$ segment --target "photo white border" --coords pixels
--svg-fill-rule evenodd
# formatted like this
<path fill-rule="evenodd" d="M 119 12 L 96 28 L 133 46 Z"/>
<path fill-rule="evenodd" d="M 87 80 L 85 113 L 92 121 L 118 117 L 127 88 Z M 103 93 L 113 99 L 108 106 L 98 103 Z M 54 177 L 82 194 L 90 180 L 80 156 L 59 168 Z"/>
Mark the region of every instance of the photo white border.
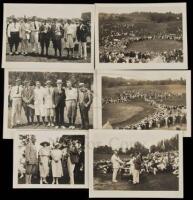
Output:
<path fill-rule="evenodd" d="M 96 85 L 96 77 L 93 69 L 92 71 L 91 69 L 86 71 L 81 69 L 74 71 L 76 70 L 63 69 L 59 69 L 58 71 L 58 68 L 54 69 L 41 69 L 37 70 L 30 68 L 24 69 L 11 68 L 13 69 L 4 69 L 4 102 L 3 121 L 3 139 L 13 139 L 13 136 L 19 132 L 34 131 L 40 131 L 38 132 L 44 131 L 51 132 L 54 130 L 52 129 L 23 129 L 9 128 L 8 125 L 8 92 L 9 72 L 43 72 L 48 71 L 46 72 L 51 72 L 56 73 L 54 72 L 65 73 L 88 73 L 92 74 L 93 78 L 93 89 L 94 91 L 92 107 L 93 111 L 93 129 L 97 128 L 97 118 L 96 99 L 97 94 Z M 75 130 L 71 130 L 67 129 L 62 131 L 71 131 L 73 132 Z M 80 129 L 79 132 L 83 131 L 84 132 L 85 130 Z"/>
<path fill-rule="evenodd" d="M 178 3 L 149 3 L 141 4 L 143 3 L 133 4 L 125 4 L 127 3 L 121 4 L 94 4 L 96 5 L 95 10 L 95 59 L 96 69 L 101 70 L 112 70 L 125 69 L 123 70 L 132 69 L 188 69 L 188 62 L 187 31 L 187 22 L 186 3 L 182 2 Z M 99 23 L 98 16 L 100 12 L 104 12 L 114 7 L 121 10 L 121 9 L 125 11 L 128 8 L 150 7 L 155 7 L 159 8 L 161 6 L 172 7 L 177 6 L 182 9 L 182 13 L 183 39 L 183 62 L 181 63 L 100 63 L 99 60 Z"/>
<path fill-rule="evenodd" d="M 67 132 L 63 131 L 57 132 L 59 131 L 54 131 L 50 132 L 44 131 L 40 132 L 36 131 L 27 131 L 26 133 L 22 132 L 20 132 L 17 134 L 15 134 L 14 138 L 13 147 L 14 145 L 13 152 L 13 188 L 27 189 L 32 188 L 37 188 L 58 189 L 84 189 L 88 188 L 88 148 L 89 144 L 88 137 L 88 131 L 81 132 L 76 130 L 72 132 L 71 131 Z M 85 183 L 83 184 L 73 184 L 75 185 L 67 184 L 60 184 L 56 185 L 48 184 L 18 184 L 18 149 L 19 135 L 38 135 L 41 134 L 45 134 L 45 141 L 46 139 L 46 134 L 49 136 L 55 134 L 56 138 L 57 136 L 68 135 L 83 135 L 85 138 L 85 157 L 84 161 L 85 167 L 85 178 L 84 176 Z"/>
<path fill-rule="evenodd" d="M 41 68 L 45 68 L 49 67 L 50 69 L 54 67 L 69 69 L 77 69 L 90 70 L 94 69 L 94 26 L 95 16 L 94 14 L 95 8 L 93 4 L 34 4 L 38 6 L 37 7 L 40 5 L 51 5 L 49 6 L 60 5 L 66 7 L 68 7 L 73 10 L 74 7 L 83 8 L 85 8 L 85 13 L 87 9 L 89 13 L 90 11 L 91 13 L 91 59 L 90 57 L 91 62 L 89 63 L 77 63 L 57 61 L 53 62 L 24 62 L 6 61 L 6 23 L 7 9 L 9 9 L 9 5 L 14 5 L 18 7 L 22 5 L 26 5 L 30 6 L 30 4 L 26 3 L 4 3 L 3 6 L 4 7 L 3 12 L 3 41 L 2 43 L 3 47 L 2 54 L 2 68 L 17 68 L 15 67 L 20 68 L 26 67 L 26 69 L 30 68 L 31 67 L 36 68 L 38 69 L 41 65 Z"/>
<path fill-rule="evenodd" d="M 145 131 L 142 133 L 139 131 L 133 130 L 135 131 L 115 130 L 90 130 L 89 133 L 89 198 L 142 198 L 183 198 L 184 194 L 183 184 L 183 139 L 181 135 L 176 132 L 170 133 L 172 132 L 162 131 Z M 94 179 L 93 174 L 93 150 L 94 146 L 95 138 L 98 135 L 103 135 L 108 133 L 109 137 L 109 138 L 114 136 L 121 137 L 121 135 L 126 135 L 127 133 L 128 137 L 129 137 L 133 136 L 134 138 L 136 134 L 141 135 L 139 136 L 144 137 L 148 134 L 169 134 L 173 135 L 178 134 L 179 140 L 179 190 L 177 191 L 138 191 L 140 190 L 132 191 L 128 191 L 122 190 L 118 191 L 110 190 L 96 190 L 94 189 L 93 180 Z"/>
<path fill-rule="evenodd" d="M 131 71 L 98 71 L 97 74 L 97 117 L 98 121 L 97 126 L 98 129 L 102 129 L 102 78 L 103 76 L 114 75 L 119 76 L 117 75 L 124 76 L 126 75 L 131 76 L 135 73 L 142 73 L 147 74 L 152 72 L 153 73 L 158 73 L 159 75 L 160 71 L 158 70 L 133 70 Z M 185 130 L 179 130 L 178 132 L 184 137 L 191 137 L 191 71 L 189 70 L 161 70 L 168 73 L 178 72 L 178 73 L 182 72 L 187 74 L 186 77 L 186 101 L 187 119 L 187 129 Z M 165 130 L 169 132 L 175 131 L 173 130 Z M 139 130 L 142 132 L 145 130 Z M 149 77 L 151 75 L 150 73 Z"/>

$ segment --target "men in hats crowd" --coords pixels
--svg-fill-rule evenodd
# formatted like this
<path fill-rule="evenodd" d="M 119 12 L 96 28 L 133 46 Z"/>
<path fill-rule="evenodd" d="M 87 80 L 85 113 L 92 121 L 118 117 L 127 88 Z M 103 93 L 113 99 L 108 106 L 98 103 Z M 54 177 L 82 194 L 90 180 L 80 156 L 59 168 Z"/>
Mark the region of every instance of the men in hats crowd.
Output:
<path fill-rule="evenodd" d="M 49 141 L 44 141 L 39 144 L 41 148 L 38 148 L 36 137 L 32 135 L 28 137 L 28 141 L 24 144 L 25 148 L 24 147 L 24 152 L 20 152 L 24 155 L 24 163 L 23 168 L 21 173 L 21 168 L 18 169 L 18 173 L 21 174 L 22 172 L 22 176 L 18 176 L 18 179 L 24 179 L 25 184 L 35 184 L 33 183 L 40 184 L 74 184 L 78 181 L 82 181 L 79 176 L 81 176 L 82 171 L 84 171 L 84 157 L 83 160 L 81 158 L 84 153 L 84 148 L 82 144 L 79 140 L 75 139 L 70 139 L 63 142 L 56 140 Z M 23 159 L 22 162 L 23 165 Z"/>
<path fill-rule="evenodd" d="M 31 18 L 26 18 L 26 16 L 22 19 L 16 19 L 16 17 L 10 18 L 7 25 L 7 35 L 9 46 L 9 54 L 12 55 L 19 55 L 19 54 L 27 56 L 27 55 L 36 56 L 54 56 L 60 58 L 66 57 L 68 59 L 87 59 L 87 43 L 89 42 L 90 32 L 90 26 L 88 22 L 81 19 L 74 19 L 60 20 L 55 18 L 47 20 L 45 19 L 39 19 L 35 16 Z M 49 48 L 53 48 L 53 53 L 51 53 L 52 49 Z"/>
<path fill-rule="evenodd" d="M 49 127 L 61 128 L 65 129 L 68 123 L 68 128 L 72 129 L 76 129 L 76 118 L 78 110 L 77 108 L 79 108 L 81 120 L 81 129 L 89 129 L 90 125 L 89 120 L 89 112 L 92 102 L 93 97 L 91 91 L 86 87 L 84 83 L 80 83 L 78 88 L 73 87 L 71 80 L 66 80 L 66 88 L 63 82 L 60 78 L 56 82 L 56 87 L 53 87 L 51 81 L 47 80 L 44 88 L 40 81 L 36 81 L 34 87 L 29 80 L 25 80 L 22 87 L 21 80 L 19 77 L 16 81 L 15 86 L 11 87 L 10 92 L 10 99 L 12 103 L 11 118 L 11 128 L 15 128 L 25 124 L 25 122 L 22 123 L 21 118 L 22 108 L 24 109 L 25 117 L 26 115 L 27 125 L 30 125 L 38 127 L 42 125 Z M 66 111 L 66 119 L 63 118 Z"/>

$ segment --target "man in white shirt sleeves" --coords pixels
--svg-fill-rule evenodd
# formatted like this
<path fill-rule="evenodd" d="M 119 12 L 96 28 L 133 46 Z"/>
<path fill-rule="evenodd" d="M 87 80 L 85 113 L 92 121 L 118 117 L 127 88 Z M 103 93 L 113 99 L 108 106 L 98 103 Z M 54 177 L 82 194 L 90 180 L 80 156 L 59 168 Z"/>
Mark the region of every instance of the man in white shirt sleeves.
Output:
<path fill-rule="evenodd" d="M 21 119 L 22 103 L 22 92 L 23 88 L 21 84 L 21 79 L 17 78 L 19 79 L 16 79 L 16 85 L 11 88 L 10 97 L 10 98 L 12 102 L 12 106 L 11 119 L 11 128 L 14 128 L 15 126 L 20 124 L 21 123 Z M 16 117 L 17 115 L 17 119 Z"/>
<path fill-rule="evenodd" d="M 37 22 L 37 17 L 34 16 L 32 19 L 31 25 L 30 26 L 31 34 L 30 41 L 32 49 L 32 52 L 36 54 L 39 54 L 40 49 L 39 48 L 39 31 L 40 25 L 38 21 Z"/>
<path fill-rule="evenodd" d="M 15 17 L 11 20 L 13 21 L 8 25 L 7 31 L 8 41 L 9 39 L 10 53 L 8 54 L 13 55 L 14 51 L 13 53 L 13 47 L 15 47 L 15 55 L 18 55 L 19 54 L 18 49 L 20 41 L 20 24 L 18 23 L 16 18 Z"/>
<path fill-rule="evenodd" d="M 77 89 L 72 87 L 72 84 L 70 80 L 68 80 L 66 84 L 67 84 L 67 86 L 65 90 L 66 94 L 66 102 L 67 114 L 69 122 L 69 127 L 70 129 L 74 129 L 75 128 L 75 124 L 77 111 L 77 105 L 78 93 Z"/>
<path fill-rule="evenodd" d="M 117 174 L 121 166 L 121 164 L 125 163 L 120 159 L 118 155 L 118 151 L 116 150 L 114 150 L 114 152 L 111 158 L 112 167 L 113 167 L 112 182 L 114 183 L 118 182 L 116 178 L 117 178 Z"/>
<path fill-rule="evenodd" d="M 36 86 L 34 90 L 34 102 L 35 114 L 37 118 L 37 126 L 40 126 L 41 125 L 40 118 L 41 116 L 42 120 L 44 126 L 45 124 L 45 119 L 46 113 L 45 102 L 44 98 L 45 94 L 45 89 L 42 87 L 40 82 L 38 81 L 36 81 Z"/>

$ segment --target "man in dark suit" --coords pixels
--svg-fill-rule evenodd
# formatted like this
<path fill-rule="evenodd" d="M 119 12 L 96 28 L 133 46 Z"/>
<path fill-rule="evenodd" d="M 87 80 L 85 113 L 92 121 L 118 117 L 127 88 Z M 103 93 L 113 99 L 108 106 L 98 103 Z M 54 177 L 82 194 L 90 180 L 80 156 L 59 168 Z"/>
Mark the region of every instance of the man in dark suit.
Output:
<path fill-rule="evenodd" d="M 84 129 L 88 130 L 89 128 L 89 112 L 93 99 L 93 97 L 91 91 L 86 88 L 84 83 L 80 83 L 79 86 L 78 96 L 78 100 L 80 112 L 82 124 L 81 128 Z"/>
<path fill-rule="evenodd" d="M 51 28 L 47 21 L 45 20 L 40 27 L 39 32 L 40 30 L 39 37 L 41 48 L 41 54 L 43 57 L 44 53 L 44 48 L 46 48 L 46 56 L 48 56 L 48 49 L 50 44 L 51 32 Z"/>
<path fill-rule="evenodd" d="M 79 54 L 80 58 L 84 58 L 86 61 L 87 57 L 87 37 L 89 32 L 87 27 L 83 21 L 81 19 L 80 24 L 77 28 L 76 35 L 77 35 L 77 39 L 79 43 Z"/>
<path fill-rule="evenodd" d="M 52 97 L 53 97 L 53 102 L 55 110 L 56 116 L 56 124 L 55 128 L 59 128 L 60 127 L 64 129 L 65 129 L 64 122 L 64 111 L 66 96 L 65 91 L 62 87 L 62 80 L 57 80 L 57 87 L 55 88 L 54 89 Z"/>

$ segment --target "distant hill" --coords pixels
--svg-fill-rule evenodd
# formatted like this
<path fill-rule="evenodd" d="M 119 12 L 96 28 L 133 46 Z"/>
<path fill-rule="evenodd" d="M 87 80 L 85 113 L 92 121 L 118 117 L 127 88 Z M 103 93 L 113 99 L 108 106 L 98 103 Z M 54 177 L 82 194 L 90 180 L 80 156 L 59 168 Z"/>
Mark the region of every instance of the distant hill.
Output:
<path fill-rule="evenodd" d="M 148 80 L 144 80 L 128 79 L 120 77 L 115 78 L 111 77 L 104 76 L 103 78 L 102 76 L 102 84 L 104 88 L 106 87 L 108 88 L 122 86 L 129 86 L 152 85 L 162 85 L 179 84 L 184 85 L 186 84 L 186 80 L 182 78 L 181 79 L 171 80 L 173 79 L 159 80 L 152 80 L 154 81 Z"/>
<path fill-rule="evenodd" d="M 148 12 L 135 12 L 131 13 L 116 14 L 110 13 L 111 14 L 104 13 L 100 13 L 99 16 L 99 20 L 104 20 L 102 21 L 108 20 L 126 22 L 134 22 L 132 23 L 141 22 L 154 22 L 159 23 L 175 21 L 181 21 L 182 23 L 182 14 L 180 13 L 178 14 L 170 12 L 166 13 Z"/>
<path fill-rule="evenodd" d="M 110 26 L 118 24 L 118 25 L 125 24 L 126 24 L 132 27 L 135 27 L 135 29 L 147 31 L 150 33 L 160 32 L 171 33 L 175 33 L 180 30 L 182 30 L 182 14 L 180 13 L 178 14 L 169 12 L 167 13 L 146 12 L 134 12 L 132 13 L 115 14 L 100 13 L 99 16 L 99 28 L 103 29 L 103 25 L 108 25 Z"/>

